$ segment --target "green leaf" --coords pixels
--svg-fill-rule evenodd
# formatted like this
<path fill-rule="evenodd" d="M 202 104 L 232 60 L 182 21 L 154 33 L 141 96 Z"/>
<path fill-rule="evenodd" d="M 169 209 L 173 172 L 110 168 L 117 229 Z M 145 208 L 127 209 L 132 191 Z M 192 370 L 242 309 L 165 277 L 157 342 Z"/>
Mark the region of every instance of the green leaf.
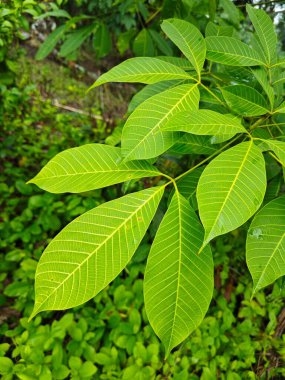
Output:
<path fill-rule="evenodd" d="M 182 69 L 176 66 L 156 58 L 146 57 L 138 57 L 136 58 L 131 58 L 114 67 L 106 73 L 100 76 L 97 80 L 91 87 L 91 89 L 93 88 L 109 82 L 118 82 L 141 83 L 150 84 L 162 81 L 177 79 L 190 79 L 189 75 Z"/>
<path fill-rule="evenodd" d="M 159 171 L 154 167 L 146 162 L 136 162 L 122 163 L 121 149 L 103 144 L 88 144 L 80 147 L 68 149 L 58 154 L 52 159 L 48 163 L 29 183 L 33 183 L 45 190 L 54 193 L 61 193 L 65 192 L 78 193 L 101 188 L 132 179 L 159 175 Z"/>
<path fill-rule="evenodd" d="M 97 58 L 99 59 L 109 54 L 112 49 L 112 39 L 111 34 L 106 24 L 100 24 L 95 33 L 94 32 L 93 42 L 94 50 L 95 48 Z"/>
<path fill-rule="evenodd" d="M 203 166 L 204 167 L 199 167 L 196 169 L 183 176 L 182 178 L 177 181 L 177 186 L 180 193 L 183 196 L 188 200 L 191 200 L 196 191 L 198 181 L 205 167 Z"/>
<path fill-rule="evenodd" d="M 218 135 L 229 134 L 232 136 L 238 133 L 246 133 L 245 127 L 243 127 L 238 119 L 232 116 L 225 115 L 209 110 L 200 109 L 196 111 L 183 111 L 173 115 L 163 127 L 162 129 L 166 131 L 180 131 L 200 135 Z"/>
<path fill-rule="evenodd" d="M 274 111 L 277 113 L 285 113 L 285 101 Z"/>
<path fill-rule="evenodd" d="M 138 106 L 128 119 L 124 127 L 122 137 L 122 153 L 126 160 L 146 159 L 155 157 L 163 153 L 175 143 L 177 134 L 171 132 L 162 132 L 161 129 L 171 116 L 180 111 L 188 109 L 193 110 L 198 109 L 199 99 L 199 92 L 197 85 L 185 84 L 163 91 L 163 92 L 153 96 Z"/>
<path fill-rule="evenodd" d="M 206 48 L 205 41 L 202 35 L 198 29 L 193 25 L 186 21 L 177 19 L 167 19 L 169 20 L 164 20 L 161 26 L 162 29 L 165 33 L 175 44 L 189 60 L 195 69 L 199 77 L 204 64 L 206 53 Z"/>
<path fill-rule="evenodd" d="M 173 53 L 172 49 L 165 39 L 156 31 L 151 29 L 149 29 L 149 32 L 159 51 L 167 56 L 169 56 L 173 55 Z"/>
<path fill-rule="evenodd" d="M 203 230 L 194 211 L 190 206 L 187 200 L 181 195 L 176 193 L 173 197 L 169 207 L 159 227 L 149 255 L 145 274 L 144 289 L 146 312 L 151 325 L 164 344 L 167 356 L 173 347 L 180 343 L 202 322 L 211 301 L 213 289 L 213 263 L 211 251 L 208 246 L 199 257 L 197 253 L 203 241 Z"/>
<path fill-rule="evenodd" d="M 273 83 L 274 86 L 278 85 L 276 84 L 284 83 L 285 81 L 285 73 L 283 73 L 285 72 L 281 73 L 278 77 Z"/>
<path fill-rule="evenodd" d="M 234 30 L 234 28 L 230 26 L 220 26 L 215 24 L 211 21 L 207 24 L 205 33 L 206 37 L 215 36 L 225 36 L 232 37 Z"/>
<path fill-rule="evenodd" d="M 13 362 L 10 358 L 4 357 L 0 357 L 0 374 L 5 375 L 10 374 L 8 373 L 12 374 L 14 364 Z"/>
<path fill-rule="evenodd" d="M 207 59 L 216 62 L 226 65 L 237 66 L 249 66 L 264 65 L 264 63 L 258 53 L 258 52 L 252 49 L 246 44 L 233 37 L 221 36 L 214 36 L 212 37 L 208 37 L 205 39 L 207 48 Z"/>
<path fill-rule="evenodd" d="M 147 29 L 142 29 L 138 34 L 135 39 L 133 45 L 133 49 L 134 55 L 142 57 L 151 57 L 155 55 L 155 49 L 152 38 L 150 34 Z"/>
<path fill-rule="evenodd" d="M 154 95 L 158 94 L 169 88 L 172 88 L 178 85 L 183 83 L 183 80 L 168 80 L 170 81 L 165 81 L 159 82 L 152 84 L 147 85 L 141 90 L 134 95 L 129 104 L 128 108 L 128 112 L 130 113 L 134 111 L 140 104 Z"/>
<path fill-rule="evenodd" d="M 63 57 L 67 57 L 69 55 L 79 48 L 83 43 L 90 35 L 94 30 L 95 26 L 96 25 L 92 24 L 90 25 L 81 27 L 76 30 L 68 35 L 59 52 L 59 56 Z"/>
<path fill-rule="evenodd" d="M 266 100 L 258 91 L 251 87 L 244 85 L 232 85 L 225 87 L 221 88 L 224 98 L 231 109 L 238 114 L 245 116 L 256 116 L 263 115 L 269 112 Z"/>
<path fill-rule="evenodd" d="M 53 50 L 66 31 L 66 27 L 65 25 L 61 25 L 61 26 L 57 28 L 50 34 L 48 36 L 38 50 L 35 57 L 36 60 L 41 60 L 48 56 Z"/>
<path fill-rule="evenodd" d="M 248 231 L 246 249 L 246 256 L 247 264 L 253 280 L 254 286 L 253 293 L 255 293 L 262 288 L 272 283 L 277 279 L 285 274 L 285 258 L 284 254 L 285 244 L 285 197 L 283 196 L 270 202 L 258 212 L 254 218 Z"/>
<path fill-rule="evenodd" d="M 219 3 L 228 17 L 227 16 L 228 21 L 237 27 L 239 26 L 240 18 L 241 20 L 240 14 L 241 14 L 238 9 L 235 5 L 232 0 L 220 0 Z"/>
<path fill-rule="evenodd" d="M 180 138 L 171 148 L 170 152 L 178 154 L 197 154 L 210 155 L 214 153 L 215 153 L 218 148 L 214 145 L 211 143 L 211 139 L 207 136 L 195 135 L 190 134 L 186 134 Z"/>
<path fill-rule="evenodd" d="M 272 150 L 276 155 L 279 159 L 284 167 L 285 167 L 285 142 L 276 140 L 272 140 L 268 139 L 269 140 L 262 140 L 262 148 L 264 148 L 264 150 Z"/>
<path fill-rule="evenodd" d="M 215 237 L 231 231 L 239 227 L 249 219 L 259 208 L 263 200 L 266 188 L 266 176 L 264 159 L 260 149 L 251 141 L 239 144 L 222 153 L 208 164 L 200 178 L 197 189 L 197 195 L 200 217 L 205 230 L 205 245 Z"/>
<path fill-rule="evenodd" d="M 52 241 L 45 250 L 38 265 L 36 273 L 36 292 L 34 309 L 30 319 L 42 310 L 60 310 L 70 308 L 86 302 L 97 294 L 111 282 L 123 269 L 128 263 L 141 241 L 156 211 L 164 190 L 164 186 L 143 190 L 103 204 L 85 213 L 66 226 Z"/>
<path fill-rule="evenodd" d="M 194 68 L 193 66 L 187 59 L 178 57 L 162 56 L 157 56 L 156 58 L 161 60 L 172 64 L 179 67 L 184 70 L 194 70 Z"/>
<path fill-rule="evenodd" d="M 260 40 L 261 48 L 265 51 L 266 63 L 269 64 L 274 63 L 276 58 L 277 36 L 275 32 L 273 23 L 271 19 L 267 13 L 263 10 L 254 8 L 248 4 L 246 4 L 246 9 L 252 23 L 256 31 L 259 42 Z"/>
<path fill-rule="evenodd" d="M 262 87 L 268 98 L 270 103 L 271 109 L 272 110 L 274 106 L 274 91 L 269 82 L 266 71 L 265 70 L 263 67 L 262 67 L 251 69 L 255 77 L 259 83 Z"/>

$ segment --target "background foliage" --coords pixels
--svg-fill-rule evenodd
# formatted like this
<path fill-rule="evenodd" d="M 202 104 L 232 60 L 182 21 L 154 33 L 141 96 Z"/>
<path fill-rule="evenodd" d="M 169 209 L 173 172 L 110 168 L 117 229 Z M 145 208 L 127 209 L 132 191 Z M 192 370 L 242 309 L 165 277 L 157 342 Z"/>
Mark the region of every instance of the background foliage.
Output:
<path fill-rule="evenodd" d="M 72 8 L 69 2 L 47 3 L 29 1 L 19 2 L 13 1 L 1 6 L 2 69 L 6 74 L 1 76 L 0 142 L 1 146 L 0 177 L 1 181 L 0 226 L 0 308 L 0 372 L 3 379 L 17 378 L 27 380 L 42 379 L 143 379 L 234 379 L 283 378 L 282 360 L 285 356 L 283 331 L 284 315 L 284 287 L 282 279 L 251 299 L 252 288 L 251 279 L 244 265 L 244 231 L 236 232 L 217 239 L 213 250 L 215 261 L 215 295 L 206 318 L 198 330 L 164 362 L 162 347 L 148 324 L 143 304 L 142 281 L 146 258 L 162 212 L 159 213 L 143 243 L 127 268 L 112 284 L 86 305 L 67 312 L 44 313 L 28 324 L 27 319 L 32 310 L 34 275 L 37 261 L 48 242 L 60 229 L 78 215 L 102 203 L 123 194 L 126 189 L 119 186 L 80 195 L 51 195 L 24 183 L 57 153 L 70 147 L 92 142 L 102 142 L 116 123 L 112 120 L 106 126 L 101 119 L 90 118 L 90 106 L 88 102 L 78 104 L 78 98 L 83 97 L 91 80 L 70 66 L 64 69 L 65 74 L 61 88 L 53 82 L 54 72 L 50 62 L 35 70 L 28 43 L 36 17 L 58 9 L 68 12 L 72 16 L 92 13 L 97 6 L 104 12 L 111 6 L 108 2 L 77 2 Z M 121 35 L 132 29 L 137 37 L 149 24 L 139 24 L 137 9 L 133 2 L 118 2 L 118 11 L 114 12 L 114 22 L 106 16 L 114 33 L 112 44 L 117 47 Z M 249 28 L 242 9 L 233 8 L 227 1 L 219 1 L 217 17 L 228 26 L 237 28 L 242 20 L 245 29 Z M 210 2 L 192 2 L 193 8 L 186 13 L 184 8 L 176 10 L 176 17 L 180 15 L 205 27 L 207 14 L 211 17 Z M 153 30 L 158 31 L 160 17 L 165 18 L 169 2 L 148 4 L 141 2 L 147 9 L 150 16 L 159 11 L 150 24 Z M 111 108 L 110 95 L 103 93 L 104 100 L 95 97 L 91 112 L 97 115 Z M 71 113 L 54 106 L 52 95 L 74 108 L 85 109 L 87 114 Z M 170 174 L 181 172 L 180 162 L 174 162 L 165 157 L 161 163 Z M 65 25 L 64 19 L 51 15 L 43 17 L 49 24 Z M 84 40 L 83 51 L 94 52 L 90 34 L 90 41 Z M 151 186 L 149 179 L 142 183 L 130 185 L 136 190 Z M 126 38 L 124 54 L 136 40 Z M 90 24 L 79 21 L 73 29 Z M 21 43 L 22 36 L 29 37 L 25 44 Z M 129 97 L 132 89 L 123 89 Z M 122 12 L 122 4 L 130 7 Z M 81 64 L 79 51 L 77 64 Z M 277 170 L 273 163 L 270 170 Z M 3 8 L 11 10 L 8 15 Z M 281 16 L 277 21 L 283 25 Z M 70 55 L 69 61 L 77 56 Z M 189 2 L 181 2 L 186 7 Z M 58 46 L 63 46 L 64 38 Z M 95 55 L 100 58 L 95 47 Z"/>

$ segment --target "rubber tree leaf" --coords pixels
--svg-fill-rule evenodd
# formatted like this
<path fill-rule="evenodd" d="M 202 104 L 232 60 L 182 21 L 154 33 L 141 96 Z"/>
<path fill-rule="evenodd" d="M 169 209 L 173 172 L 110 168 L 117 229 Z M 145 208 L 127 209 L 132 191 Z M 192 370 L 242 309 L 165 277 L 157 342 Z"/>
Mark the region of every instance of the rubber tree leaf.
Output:
<path fill-rule="evenodd" d="M 238 119 L 232 116 L 225 115 L 209 110 L 203 109 L 195 111 L 183 111 L 173 115 L 163 127 L 162 129 L 166 131 L 180 131 L 200 135 L 218 135 L 229 134 L 232 136 L 238 133 L 246 133 L 246 129 L 243 127 Z"/>
<path fill-rule="evenodd" d="M 214 36 L 205 38 L 207 49 L 207 59 L 212 60 L 210 61 L 221 63 L 225 65 L 238 66 L 249 66 L 264 65 L 264 63 L 258 53 L 258 52 L 249 47 L 244 43 L 235 38 L 231 37 L 223 36 Z"/>
<path fill-rule="evenodd" d="M 268 139 L 269 140 L 262 140 L 262 148 L 265 150 L 272 150 L 278 158 L 284 167 L 285 167 L 285 142 L 276 140 L 272 140 Z"/>
<path fill-rule="evenodd" d="M 156 46 L 161 53 L 166 55 L 167 56 L 172 56 L 173 54 L 173 53 L 172 49 L 168 43 L 157 31 L 150 29 L 149 28 L 149 32 Z"/>
<path fill-rule="evenodd" d="M 141 241 L 156 211 L 164 190 L 163 186 L 140 191 L 103 204 L 83 214 L 66 226 L 52 241 L 45 250 L 41 257 L 37 268 L 35 288 L 36 288 L 35 303 L 31 318 L 41 311 L 46 310 L 61 310 L 77 306 L 91 299 L 110 283 L 123 269 L 128 263 Z"/>
<path fill-rule="evenodd" d="M 100 24 L 94 34 L 93 40 L 93 44 L 96 54 L 97 59 L 99 59 L 109 54 L 112 49 L 112 37 L 110 32 L 106 24 Z"/>
<path fill-rule="evenodd" d="M 183 80 L 168 80 L 170 81 L 165 81 L 159 82 L 152 84 L 147 85 L 141 90 L 134 95 L 129 104 L 128 108 L 128 112 L 130 113 L 134 111 L 140 104 L 154 95 L 158 94 L 165 90 L 169 88 L 172 88 L 178 85 L 183 83 Z"/>
<path fill-rule="evenodd" d="M 274 111 L 277 113 L 285 113 L 285 101 Z"/>
<path fill-rule="evenodd" d="M 72 53 L 80 47 L 83 43 L 93 32 L 96 28 L 97 26 L 96 24 L 92 24 L 90 25 L 84 26 L 79 28 L 75 31 L 67 35 L 66 39 L 60 49 L 59 54 L 62 57 L 66 57 Z"/>
<path fill-rule="evenodd" d="M 251 87 L 244 85 L 232 85 L 221 88 L 222 94 L 228 105 L 234 112 L 240 115 L 247 116 L 256 116 L 263 115 L 269 112 L 267 103 L 265 99 L 258 91 Z"/>
<path fill-rule="evenodd" d="M 149 255 L 145 274 L 144 287 L 144 293 L 146 310 L 149 321 L 155 332 L 163 342 L 167 356 L 171 350 L 185 339 L 202 321 L 208 309 L 213 294 L 213 262 L 210 247 L 206 248 L 199 257 L 197 253 L 203 241 L 203 230 L 194 211 L 190 206 L 188 201 L 181 195 L 176 193 L 173 197 L 169 207 L 159 227 Z"/>
<path fill-rule="evenodd" d="M 141 83 L 150 84 L 162 81 L 177 79 L 190 79 L 188 74 L 180 68 L 172 64 L 156 58 L 148 57 L 137 57 L 135 58 L 131 58 L 121 63 L 99 77 L 95 83 L 90 87 L 93 88 L 108 82 L 116 82 Z"/>
<path fill-rule="evenodd" d="M 55 47 L 66 31 L 66 25 L 62 25 L 57 28 L 50 34 L 48 36 L 38 50 L 35 56 L 36 60 L 41 60 L 48 56 L 54 49 Z"/>
<path fill-rule="evenodd" d="M 185 58 L 176 57 L 164 56 L 157 56 L 156 58 L 172 64 L 177 66 L 184 70 L 194 70 L 194 68 L 192 64 Z"/>
<path fill-rule="evenodd" d="M 165 34 L 167 35 L 189 60 L 195 69 L 199 77 L 204 64 L 205 59 L 206 55 L 206 47 L 204 38 L 200 32 L 195 26 L 188 22 L 183 20 L 173 19 L 163 20 L 161 27 Z"/>
<path fill-rule="evenodd" d="M 207 24 L 205 32 L 206 37 L 215 36 L 225 36 L 232 37 L 234 30 L 235 29 L 231 26 L 223 26 L 217 25 L 211 21 Z"/>
<path fill-rule="evenodd" d="M 232 0 L 220 0 L 219 3 L 220 7 L 221 6 L 228 17 L 228 21 L 237 27 L 238 27 L 241 19 L 241 13 L 237 7 L 235 5 Z"/>
<path fill-rule="evenodd" d="M 263 200 L 266 188 L 266 181 L 265 162 L 260 149 L 252 141 L 239 144 L 222 153 L 208 164 L 202 174 L 198 183 L 197 191 L 197 195 L 200 217 L 205 230 L 205 245 L 215 237 L 231 231 L 239 227 L 247 221 L 259 208 Z"/>
<path fill-rule="evenodd" d="M 277 37 L 275 32 L 273 23 L 269 15 L 265 11 L 261 9 L 257 9 L 247 4 L 246 9 L 252 23 L 256 31 L 258 39 L 265 54 L 266 59 L 266 63 L 269 64 L 274 63 L 276 59 Z"/>
<path fill-rule="evenodd" d="M 285 72 L 281 73 L 278 77 L 273 83 L 274 87 L 275 86 L 277 85 L 285 82 L 285 73 L 283 73 Z"/>
<path fill-rule="evenodd" d="M 155 49 L 154 45 L 153 40 L 148 30 L 144 28 L 138 34 L 135 39 L 133 43 L 133 49 L 134 55 L 138 56 L 139 57 L 151 57 L 155 55 Z"/>
<path fill-rule="evenodd" d="M 159 171 L 153 166 L 146 162 L 136 162 L 122 163 L 121 149 L 103 144 L 88 144 L 80 147 L 68 149 L 58 154 L 47 163 L 47 165 L 28 183 L 33 183 L 45 190 L 54 193 L 61 193 L 65 192 L 78 193 L 101 188 L 133 179 L 159 175 Z"/>
<path fill-rule="evenodd" d="M 262 67 L 258 67 L 260 68 L 256 68 L 252 69 L 252 71 L 255 77 L 263 89 L 267 96 L 269 100 L 271 109 L 272 110 L 274 106 L 274 91 L 269 82 L 267 74 L 264 68 Z"/>
<path fill-rule="evenodd" d="M 189 134 L 185 134 L 171 147 L 170 152 L 178 154 L 196 154 L 211 155 L 217 151 L 218 147 L 212 144 L 210 136 L 205 136 Z"/>
<path fill-rule="evenodd" d="M 126 160 L 145 159 L 156 157 L 163 153 L 173 145 L 177 138 L 177 134 L 170 132 L 163 132 L 161 129 L 171 116 L 180 111 L 188 109 L 191 110 L 198 109 L 199 101 L 199 92 L 197 85 L 189 84 L 185 84 L 163 91 L 163 92 L 153 96 L 139 105 L 129 117 L 123 129 L 122 140 L 122 153 Z"/>
<path fill-rule="evenodd" d="M 248 231 L 246 247 L 246 256 L 247 264 L 253 280 L 253 293 L 255 293 L 262 288 L 272 283 L 277 279 L 285 274 L 285 257 L 284 253 L 285 247 L 285 197 L 283 196 L 270 202 L 258 212 L 254 218 Z"/>

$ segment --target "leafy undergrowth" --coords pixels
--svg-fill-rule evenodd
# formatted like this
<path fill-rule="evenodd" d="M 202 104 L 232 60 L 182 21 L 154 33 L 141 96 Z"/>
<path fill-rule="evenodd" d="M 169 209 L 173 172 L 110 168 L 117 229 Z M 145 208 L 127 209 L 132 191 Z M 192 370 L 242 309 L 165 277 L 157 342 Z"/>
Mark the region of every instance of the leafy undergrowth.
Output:
<path fill-rule="evenodd" d="M 3 108 L 0 114 L 1 123 L 4 127 L 0 136 L 1 151 L 0 184 L 1 195 L 0 208 L 0 340 L 0 373 L 3 379 L 41 380 L 66 379 L 145 379 L 204 380 L 225 379 L 230 380 L 268 378 L 284 378 L 285 372 L 281 363 L 285 356 L 284 339 L 280 338 L 282 331 L 282 309 L 285 292 L 281 280 L 251 300 L 252 285 L 248 271 L 244 267 L 244 238 L 234 233 L 225 238 L 219 238 L 213 248 L 216 268 L 214 300 L 206 317 L 199 329 L 189 337 L 181 347 L 165 359 L 163 349 L 148 323 L 143 305 L 142 281 L 146 258 L 160 217 L 159 213 L 148 234 L 125 271 L 106 289 L 86 305 L 64 312 L 45 312 L 28 323 L 34 300 L 34 278 L 37 261 L 48 242 L 60 229 L 75 217 L 103 202 L 123 194 L 121 186 L 79 195 L 55 195 L 42 192 L 34 186 L 25 184 L 52 156 L 66 148 L 104 140 L 106 132 L 104 124 L 98 124 L 85 115 L 61 112 L 47 101 L 43 103 L 35 86 L 29 86 L 21 90 L 15 88 L 9 91 L 2 87 L 1 92 Z M 147 186 L 146 182 L 134 186 Z"/>

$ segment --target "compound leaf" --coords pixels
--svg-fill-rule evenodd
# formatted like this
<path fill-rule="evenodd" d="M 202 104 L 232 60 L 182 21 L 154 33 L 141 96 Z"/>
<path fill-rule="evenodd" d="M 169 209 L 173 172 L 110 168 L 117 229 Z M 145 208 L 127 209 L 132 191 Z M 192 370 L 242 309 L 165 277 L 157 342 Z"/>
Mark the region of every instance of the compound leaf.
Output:
<path fill-rule="evenodd" d="M 221 36 L 210 36 L 205 39 L 207 48 L 207 59 L 212 60 L 210 61 L 221 63 L 225 65 L 238 66 L 249 66 L 264 65 L 264 63 L 259 55 L 257 51 L 253 50 L 244 43 L 233 37 Z"/>
<path fill-rule="evenodd" d="M 46 310 L 60 310 L 70 308 L 86 302 L 97 294 L 113 280 L 123 269 L 127 264 L 140 243 L 156 211 L 164 190 L 164 186 L 143 190 L 103 204 L 83 214 L 66 226 L 52 241 L 45 250 L 39 262 L 36 273 L 36 288 L 35 305 L 31 318 L 41 311 Z"/>
<path fill-rule="evenodd" d="M 131 58 L 121 63 L 99 77 L 95 83 L 89 88 L 91 89 L 108 82 L 118 82 L 141 83 L 150 84 L 162 81 L 176 79 L 190 79 L 189 75 L 182 69 L 177 66 L 159 59 L 150 57 L 137 57 L 135 58 Z"/>
<path fill-rule="evenodd" d="M 174 43 L 190 61 L 199 76 L 204 64 L 205 59 L 206 55 L 206 47 L 204 38 L 200 32 L 195 26 L 188 22 L 183 20 L 173 19 L 167 19 L 169 20 L 164 20 L 161 26 L 162 29 L 165 33 Z"/>
<path fill-rule="evenodd" d="M 238 114 L 245 116 L 257 116 L 265 114 L 269 112 L 266 100 L 258 91 L 251 87 L 244 85 L 232 85 L 230 86 L 224 87 L 221 89 L 224 97 L 228 105 L 232 110 Z"/>
<path fill-rule="evenodd" d="M 276 155 L 284 167 L 285 167 L 285 142 L 276 140 L 272 140 L 268 139 L 269 140 L 262 140 L 262 147 L 266 149 L 264 150 L 272 150 Z"/>
<path fill-rule="evenodd" d="M 285 274 L 285 257 L 284 253 L 285 247 L 285 195 L 270 202 L 260 210 L 254 218 L 248 231 L 246 250 L 246 259 L 249 270 L 253 279 L 254 287 L 253 292 L 255 293 L 262 288 L 272 283 L 277 279 Z"/>
<path fill-rule="evenodd" d="M 183 111 L 173 115 L 163 127 L 163 130 L 168 131 L 180 131 L 200 135 L 219 135 L 228 134 L 232 136 L 237 133 L 246 133 L 245 127 L 243 127 L 238 119 L 231 116 L 224 115 L 214 111 L 203 109 L 195 111 Z"/>
<path fill-rule="evenodd" d="M 126 160 L 147 159 L 155 157 L 163 153 L 174 144 L 177 139 L 177 134 L 170 132 L 163 132 L 161 129 L 171 116 L 180 111 L 188 109 L 193 110 L 198 108 L 199 100 L 199 92 L 197 85 L 189 84 L 184 84 L 164 91 L 148 99 L 138 106 L 135 110 L 129 117 L 123 129 L 122 140 L 122 153 Z"/>
<path fill-rule="evenodd" d="M 266 181 L 265 162 L 261 150 L 251 141 L 239 144 L 222 153 L 208 164 L 202 174 L 198 183 L 197 191 L 197 195 L 200 217 L 205 230 L 205 245 L 215 237 L 231 231 L 239 227 L 247 221 L 259 208 L 263 200 L 266 188 Z"/>
<path fill-rule="evenodd" d="M 83 146 L 66 150 L 60 153 L 50 160 L 47 164 L 29 183 L 33 183 L 45 190 L 54 193 L 61 193 L 65 192 L 78 193 L 101 188 L 133 179 L 159 175 L 159 171 L 147 162 L 138 162 L 120 163 L 122 159 L 120 148 L 110 146 L 101 144 L 88 144 Z"/>
<path fill-rule="evenodd" d="M 149 255 L 145 274 L 144 289 L 146 311 L 151 325 L 165 346 L 167 356 L 171 349 L 183 341 L 202 321 L 207 311 L 212 297 L 213 287 L 213 263 L 211 251 L 208 246 L 199 257 L 197 253 L 203 241 L 203 230 L 194 211 L 190 206 L 188 201 L 177 192 L 173 197 L 169 207 L 160 225 Z"/>

